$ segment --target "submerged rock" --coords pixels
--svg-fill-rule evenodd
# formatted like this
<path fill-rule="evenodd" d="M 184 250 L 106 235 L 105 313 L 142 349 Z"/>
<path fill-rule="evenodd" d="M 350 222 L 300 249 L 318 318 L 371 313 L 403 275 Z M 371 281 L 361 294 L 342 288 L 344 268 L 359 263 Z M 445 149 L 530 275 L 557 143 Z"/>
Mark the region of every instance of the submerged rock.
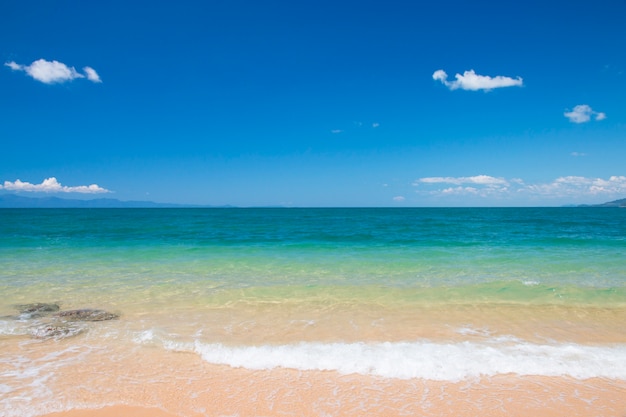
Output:
<path fill-rule="evenodd" d="M 56 315 L 56 316 L 69 321 L 100 321 L 111 320 L 119 318 L 118 314 L 113 313 L 102 310 L 94 309 L 78 309 L 76 310 L 72 310 L 62 311 Z"/>
<path fill-rule="evenodd" d="M 75 336 L 85 331 L 85 328 L 73 325 L 45 324 L 30 329 L 30 333 L 32 337 L 39 339 L 60 339 Z"/>
<path fill-rule="evenodd" d="M 108 312 L 104 310 L 94 309 L 80 309 L 60 311 L 59 304 L 49 303 L 32 303 L 32 304 L 15 305 L 20 313 L 18 317 L 12 317 L 21 320 L 29 320 L 29 326 L 25 329 L 33 338 L 46 340 L 47 339 L 62 339 L 78 335 L 88 330 L 89 325 L 81 322 L 94 322 L 110 320 L 119 318 L 119 314 Z"/>
<path fill-rule="evenodd" d="M 51 313 L 59 311 L 60 307 L 57 303 L 31 303 L 29 304 L 17 305 L 16 308 L 18 309 L 21 318 L 33 318 L 47 315 Z"/>

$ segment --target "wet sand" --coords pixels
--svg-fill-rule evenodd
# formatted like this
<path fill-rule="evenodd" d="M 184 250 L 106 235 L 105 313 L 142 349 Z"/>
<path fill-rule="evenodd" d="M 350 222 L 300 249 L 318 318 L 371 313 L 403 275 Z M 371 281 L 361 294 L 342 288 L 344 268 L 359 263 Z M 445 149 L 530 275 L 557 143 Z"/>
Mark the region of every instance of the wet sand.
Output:
<path fill-rule="evenodd" d="M 133 417 L 177 417 L 173 414 L 171 414 L 158 409 L 152 408 L 121 406 L 109 406 L 98 409 L 73 410 L 65 412 L 54 413 L 46 415 L 46 417 L 111 417 L 113 416 L 118 417 L 122 416 Z"/>
<path fill-rule="evenodd" d="M 353 374 L 343 375 L 333 371 L 302 371 L 279 369 L 259 371 L 207 364 L 195 355 L 183 353 L 171 354 L 166 358 L 159 354 L 145 354 L 134 362 L 116 363 L 114 352 L 98 352 L 85 365 L 68 367 L 50 387 L 64 400 L 66 411 L 38 415 L 49 417 L 201 417 L 236 416 L 240 417 L 317 416 L 350 417 L 359 416 L 438 416 L 473 417 L 477 416 L 562 417 L 621 417 L 626 415 L 626 381 L 595 378 L 586 380 L 558 377 L 522 377 L 514 375 L 503 375 L 453 382 L 391 379 Z"/>
<path fill-rule="evenodd" d="M 169 387 L 170 394 L 152 392 L 164 402 L 163 408 L 118 405 L 94 409 L 74 410 L 43 415 L 47 417 L 138 417 L 265 416 L 326 416 L 343 417 L 363 415 L 372 416 L 450 416 L 461 417 L 490 416 L 581 417 L 596 416 L 617 417 L 626 415 L 626 384 L 600 380 L 584 381 L 565 381 L 538 378 L 534 379 L 500 378 L 496 380 L 471 383 L 444 384 L 424 381 L 380 383 L 365 380 L 359 381 L 350 378 L 338 384 L 328 381 L 327 376 L 316 376 L 283 379 L 280 389 L 254 377 L 242 386 L 212 386 L 212 393 L 195 398 L 177 398 L 175 387 Z M 287 381 L 291 383 L 291 387 L 286 386 Z"/>

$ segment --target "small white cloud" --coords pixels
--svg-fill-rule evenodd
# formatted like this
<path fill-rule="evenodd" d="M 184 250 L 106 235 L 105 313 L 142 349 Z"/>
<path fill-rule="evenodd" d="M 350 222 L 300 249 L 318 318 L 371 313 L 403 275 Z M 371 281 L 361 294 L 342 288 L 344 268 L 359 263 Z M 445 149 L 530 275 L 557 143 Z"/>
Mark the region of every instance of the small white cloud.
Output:
<path fill-rule="evenodd" d="M 451 187 L 441 190 L 441 193 L 445 195 L 466 195 L 468 194 L 477 195 L 479 194 L 479 190 L 477 188 L 473 187 L 465 187 L 459 186 L 457 187 Z"/>
<path fill-rule="evenodd" d="M 517 86 L 523 86 L 523 79 L 520 77 L 514 78 L 503 76 L 497 76 L 493 77 L 476 74 L 474 70 L 465 71 L 462 75 L 457 73 L 455 76 L 456 81 L 448 81 L 448 74 L 443 70 L 436 70 L 432 76 L 434 80 L 439 81 L 451 90 L 461 89 L 473 91 L 482 90 L 488 91 L 497 88 Z"/>
<path fill-rule="evenodd" d="M 547 183 L 528 184 L 518 178 L 508 180 L 484 175 L 469 177 L 427 177 L 416 180 L 412 185 L 421 187 L 419 192 L 442 196 L 459 195 L 473 195 L 483 197 L 498 197 L 507 198 L 515 195 L 538 196 L 554 198 L 564 198 L 573 199 L 579 197 L 604 195 L 611 196 L 619 196 L 626 193 L 626 176 L 612 176 L 607 179 L 576 176 L 564 176 Z M 442 184 L 446 186 L 437 187 Z"/>
<path fill-rule="evenodd" d="M 587 195 L 608 194 L 621 194 L 626 192 L 626 176 L 612 176 L 607 180 L 600 178 L 591 178 L 576 176 L 566 176 L 558 178 L 551 183 L 532 186 L 532 190 L 542 194 L 549 194 L 563 196 L 577 195 L 582 193 Z"/>
<path fill-rule="evenodd" d="M 70 67 L 65 64 L 55 60 L 49 61 L 44 59 L 40 59 L 33 62 L 29 65 L 21 65 L 12 61 L 4 64 L 15 71 L 23 71 L 37 81 L 48 84 L 61 83 L 81 78 L 86 78 L 93 82 L 101 82 L 100 78 L 94 69 L 90 67 L 84 67 L 85 75 L 79 73 L 74 67 Z"/>
<path fill-rule="evenodd" d="M 331 130 L 331 133 L 334 134 L 338 134 L 343 132 L 343 130 L 339 129 L 335 129 Z"/>
<path fill-rule="evenodd" d="M 6 66 L 7 66 L 13 70 L 21 70 L 22 68 L 22 66 L 18 64 L 13 61 L 3 64 Z"/>
<path fill-rule="evenodd" d="M 49 84 L 54 83 L 58 83 L 72 80 L 78 78 L 83 78 L 84 76 L 76 71 L 74 67 L 70 67 L 58 61 L 47 61 L 43 59 L 39 59 L 28 66 L 20 65 L 19 69 L 24 71 L 33 78 L 38 81 Z"/>
<path fill-rule="evenodd" d="M 374 128 L 378 128 L 380 125 L 380 123 L 374 122 L 376 123 L 372 123 L 372 127 Z"/>
<path fill-rule="evenodd" d="M 102 82 L 99 76 L 95 70 L 92 68 L 87 66 L 83 68 L 83 69 L 87 77 L 87 79 L 93 82 L 100 83 Z"/>
<path fill-rule="evenodd" d="M 419 179 L 418 182 L 425 183 L 443 183 L 460 185 L 461 184 L 505 185 L 508 185 L 508 181 L 502 178 L 498 178 L 490 176 L 484 175 L 476 175 L 478 176 L 464 177 L 428 177 Z"/>
<path fill-rule="evenodd" d="M 5 181 L 3 185 L 0 185 L 0 190 L 4 189 L 5 190 L 13 191 L 59 193 L 85 193 L 89 194 L 102 193 L 108 193 L 110 191 L 95 184 L 76 186 L 64 186 L 58 182 L 55 177 L 46 178 L 41 184 L 33 184 L 28 182 L 24 182 L 18 179 L 13 182 L 9 181 Z"/>
<path fill-rule="evenodd" d="M 447 73 L 443 70 L 440 69 L 440 70 L 435 71 L 432 76 L 434 80 L 440 81 L 445 85 L 447 81 Z"/>
<path fill-rule="evenodd" d="M 574 157 L 583 157 L 588 155 L 586 153 L 578 152 L 571 152 L 570 155 Z"/>
<path fill-rule="evenodd" d="M 398 202 L 404 202 L 406 200 L 404 196 L 395 196 L 394 198 L 393 196 L 393 201 Z"/>
<path fill-rule="evenodd" d="M 484 175 L 478 175 L 467 177 L 427 177 L 416 180 L 413 184 L 415 186 L 422 184 L 431 191 L 424 190 L 430 194 L 451 195 L 472 195 L 484 197 L 504 194 L 508 192 L 511 183 L 505 179 Z M 448 187 L 441 189 L 433 189 L 437 184 L 454 185 L 454 187 Z"/>
<path fill-rule="evenodd" d="M 597 121 L 606 119 L 606 114 L 602 112 L 597 112 L 592 109 L 589 105 L 583 104 L 575 106 L 573 110 L 564 112 L 564 116 L 572 122 L 577 124 L 589 122 L 592 117 Z"/>

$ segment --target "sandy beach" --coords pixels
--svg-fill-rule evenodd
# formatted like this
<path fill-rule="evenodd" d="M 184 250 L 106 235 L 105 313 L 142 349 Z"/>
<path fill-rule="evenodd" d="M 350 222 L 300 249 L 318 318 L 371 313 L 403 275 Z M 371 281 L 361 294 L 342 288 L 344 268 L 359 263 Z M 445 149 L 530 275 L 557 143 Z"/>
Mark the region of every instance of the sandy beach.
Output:
<path fill-rule="evenodd" d="M 626 412 L 626 381 L 597 378 L 578 380 L 572 378 L 505 375 L 475 378 L 454 382 L 417 379 L 401 380 L 354 374 L 343 375 L 333 371 L 301 371 L 285 369 L 253 370 L 208 364 L 195 355 L 184 353 L 164 355 L 158 351 L 145 351 L 133 360 L 117 361 L 120 353 L 112 349 L 91 352 L 81 366 L 66 367 L 48 387 L 59 395 L 51 406 L 62 407 L 63 411 L 37 414 L 46 417 L 179 417 L 236 416 L 242 417 L 317 416 L 349 417 L 356 416 L 444 416 L 467 417 L 483 416 L 554 417 L 623 416 Z"/>
<path fill-rule="evenodd" d="M 263 416 L 324 416 L 345 417 L 362 415 L 373 416 L 440 416 L 473 417 L 477 416 L 554 417 L 622 416 L 626 411 L 626 383 L 605 380 L 569 381 L 560 379 L 501 377 L 489 380 L 449 384 L 421 381 L 404 382 L 396 381 L 384 382 L 362 378 L 320 374 L 314 375 L 292 375 L 288 372 L 274 372 L 272 376 L 236 372 L 217 372 L 213 379 L 219 376 L 223 383 L 211 385 L 211 391 L 194 398 L 188 398 L 177 385 L 161 386 L 156 389 L 137 388 L 118 393 L 120 403 L 141 401 L 140 397 L 156 399 L 162 403 L 162 407 L 117 405 L 91 409 L 80 409 L 42 415 L 46 417 L 185 417 L 230 416 L 250 417 Z"/>

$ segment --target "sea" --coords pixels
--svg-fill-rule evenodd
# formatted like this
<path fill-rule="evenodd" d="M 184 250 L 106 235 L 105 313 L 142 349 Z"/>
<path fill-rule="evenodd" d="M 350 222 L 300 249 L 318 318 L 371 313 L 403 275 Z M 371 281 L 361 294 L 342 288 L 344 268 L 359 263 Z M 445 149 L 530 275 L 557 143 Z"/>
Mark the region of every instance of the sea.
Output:
<path fill-rule="evenodd" d="M 0 209 L 0 417 L 28 417 L 117 405 L 151 407 L 176 416 L 626 416 L 626 210 L 618 208 L 566 207 L 562 208 L 198 208 L 104 209 Z M 74 319 L 71 310 L 109 313 L 105 320 Z M 51 306 L 49 311 L 32 311 L 35 304 Z"/>

